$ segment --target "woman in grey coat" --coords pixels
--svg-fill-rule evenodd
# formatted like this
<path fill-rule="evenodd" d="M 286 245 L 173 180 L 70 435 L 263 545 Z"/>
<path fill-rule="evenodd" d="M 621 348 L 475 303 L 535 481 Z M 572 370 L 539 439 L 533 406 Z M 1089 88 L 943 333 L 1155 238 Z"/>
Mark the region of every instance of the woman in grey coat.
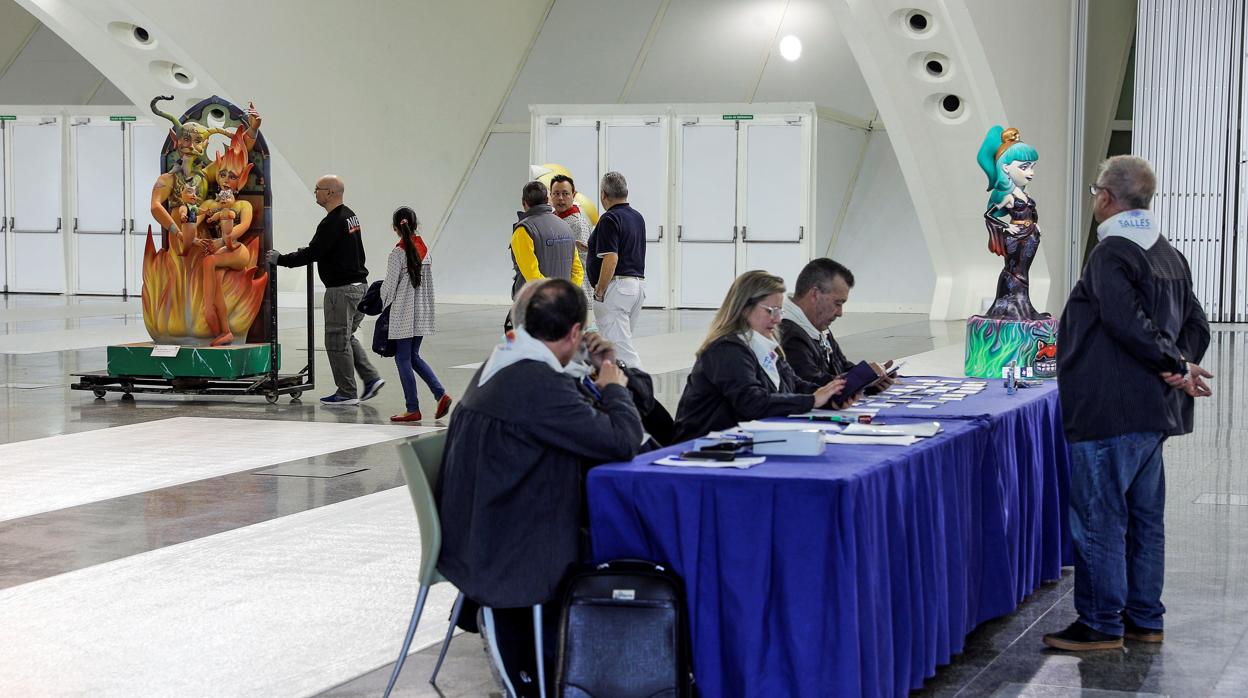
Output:
<path fill-rule="evenodd" d="M 452 400 L 429 365 L 419 354 L 424 336 L 435 334 L 434 292 L 430 257 L 423 241 L 417 233 L 418 220 L 412 208 L 404 206 L 394 211 L 392 226 L 400 241 L 388 256 L 386 276 L 380 294 L 384 304 L 391 309 L 388 339 L 396 341 L 395 359 L 406 402 L 406 412 L 390 417 L 393 422 L 418 422 L 423 418 L 419 409 L 416 374 L 425 382 L 438 402 L 434 418 L 443 418 L 449 410 Z"/>

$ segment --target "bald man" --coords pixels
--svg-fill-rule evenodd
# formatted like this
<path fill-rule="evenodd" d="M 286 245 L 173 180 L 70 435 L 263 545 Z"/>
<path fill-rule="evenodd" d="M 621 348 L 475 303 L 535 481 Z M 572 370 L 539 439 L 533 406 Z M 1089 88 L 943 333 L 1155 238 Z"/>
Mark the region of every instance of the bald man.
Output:
<path fill-rule="evenodd" d="M 313 262 L 317 262 L 319 276 L 326 289 L 323 304 L 325 331 L 325 343 L 337 392 L 321 399 L 321 404 L 333 406 L 349 406 L 374 397 L 384 384 L 355 335 L 364 316 L 357 307 L 366 290 L 367 272 L 359 218 L 343 202 L 345 188 L 341 179 L 334 175 L 326 175 L 317 181 L 314 191 L 315 201 L 328 212 L 319 224 L 309 245 L 284 255 L 270 249 L 268 263 L 289 267 L 303 266 Z M 364 387 L 363 393 L 357 395 L 356 372 L 360 374 Z"/>

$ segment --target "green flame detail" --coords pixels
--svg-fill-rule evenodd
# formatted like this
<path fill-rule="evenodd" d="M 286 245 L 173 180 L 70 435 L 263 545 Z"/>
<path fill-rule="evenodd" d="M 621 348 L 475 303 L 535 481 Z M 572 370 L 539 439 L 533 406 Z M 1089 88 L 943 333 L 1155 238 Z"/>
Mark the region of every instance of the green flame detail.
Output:
<path fill-rule="evenodd" d="M 1019 367 L 1031 367 L 1037 377 L 1054 377 L 1056 372 L 1045 369 L 1056 368 L 1052 362 L 1043 362 L 1037 367 L 1037 352 L 1042 346 L 1056 344 L 1057 319 L 1029 321 L 1008 321 L 974 316 L 967 321 L 965 371 L 967 376 L 990 378 L 999 378 L 1003 368 L 1015 359 Z"/>

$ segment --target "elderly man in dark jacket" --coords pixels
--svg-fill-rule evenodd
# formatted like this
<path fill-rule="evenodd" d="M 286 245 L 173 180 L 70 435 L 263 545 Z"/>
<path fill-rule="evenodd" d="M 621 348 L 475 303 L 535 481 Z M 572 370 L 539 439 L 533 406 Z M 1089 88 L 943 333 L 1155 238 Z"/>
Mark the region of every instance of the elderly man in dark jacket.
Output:
<path fill-rule="evenodd" d="M 444 534 L 438 570 L 483 610 L 480 619 L 494 660 L 503 665 L 511 693 L 523 696 L 536 692 L 537 684 L 532 639 L 532 606 L 551 602 L 566 573 L 584 557 L 582 481 L 587 468 L 600 463 L 633 458 L 641 446 L 644 430 L 622 369 L 601 352 L 589 358 L 597 364 L 596 397 L 588 394 L 569 362 L 582 349 L 582 329 L 587 310 L 584 293 L 567 279 L 544 280 L 524 298 L 528 306 L 516 313 L 523 322 L 512 338 L 497 347 L 471 381 L 451 421 L 437 495 Z M 547 614 L 543 626 L 548 633 L 557 629 L 558 615 Z M 548 684 L 553 685 L 553 674 L 547 671 Z"/>
<path fill-rule="evenodd" d="M 1205 315 L 1194 293 L 1188 261 L 1158 232 L 1148 208 L 1157 184 L 1151 167 L 1144 159 L 1119 155 L 1102 163 L 1096 185 L 1091 185 L 1099 240 L 1068 300 L 1059 328 L 1058 378 L 1064 426 L 1073 457 L 1070 499 L 1070 520 L 1075 547 L 1075 606 L 1080 618 L 1063 631 L 1044 636 L 1046 645 L 1070 651 L 1121 648 L 1124 639 L 1156 643 L 1163 641 L 1164 507 L 1163 441 L 1168 437 L 1192 431 L 1193 398 L 1212 394 L 1204 379 L 1212 376 L 1199 365 L 1211 338 Z"/>

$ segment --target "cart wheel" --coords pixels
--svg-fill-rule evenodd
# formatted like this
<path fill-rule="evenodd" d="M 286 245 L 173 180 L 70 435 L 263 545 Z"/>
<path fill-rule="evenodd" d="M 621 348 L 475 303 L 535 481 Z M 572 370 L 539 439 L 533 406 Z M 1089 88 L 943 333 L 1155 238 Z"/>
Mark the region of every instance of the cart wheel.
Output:
<path fill-rule="evenodd" d="M 126 392 L 120 397 L 123 402 L 133 402 L 135 399 L 132 393 Z"/>
<path fill-rule="evenodd" d="M 296 402 L 300 401 L 302 395 L 302 391 L 294 391 L 290 393 L 291 401 Z"/>
<path fill-rule="evenodd" d="M 105 390 L 96 389 L 92 391 L 95 397 L 95 398 L 102 399 L 107 395 Z"/>
<path fill-rule="evenodd" d="M 277 393 L 270 392 L 265 394 L 266 402 L 270 404 L 274 404 L 278 402 L 279 397 Z"/>

